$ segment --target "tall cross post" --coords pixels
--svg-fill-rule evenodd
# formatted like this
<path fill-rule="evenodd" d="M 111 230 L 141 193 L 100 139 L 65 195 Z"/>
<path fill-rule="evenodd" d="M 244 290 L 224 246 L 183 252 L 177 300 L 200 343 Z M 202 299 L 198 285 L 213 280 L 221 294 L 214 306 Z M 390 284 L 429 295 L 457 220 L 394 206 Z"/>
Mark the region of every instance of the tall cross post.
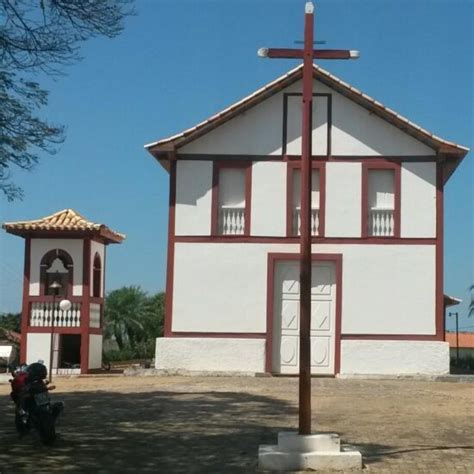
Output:
<path fill-rule="evenodd" d="M 313 59 L 354 59 L 359 57 L 358 51 L 350 50 L 323 50 L 314 48 L 314 7 L 312 2 L 307 2 L 305 6 L 304 35 L 304 49 L 294 49 L 260 48 L 257 54 L 262 57 L 286 59 L 303 59 L 302 121 L 301 176 L 301 217 L 300 240 L 300 326 L 299 383 L 299 434 L 304 435 L 311 434 L 311 280 L 311 269 L 312 265 L 311 252 L 311 188 L 312 133 L 313 71 Z"/>

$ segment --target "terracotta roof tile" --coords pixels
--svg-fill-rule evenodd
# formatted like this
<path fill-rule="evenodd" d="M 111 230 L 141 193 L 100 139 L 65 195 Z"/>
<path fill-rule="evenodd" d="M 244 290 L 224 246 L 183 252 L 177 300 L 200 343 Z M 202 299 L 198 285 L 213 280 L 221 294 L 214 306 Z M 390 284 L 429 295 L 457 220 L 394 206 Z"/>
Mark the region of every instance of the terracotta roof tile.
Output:
<path fill-rule="evenodd" d="M 459 348 L 474 348 L 474 332 L 459 332 Z M 446 341 L 450 343 L 450 347 L 456 347 L 456 332 L 446 332 Z"/>
<path fill-rule="evenodd" d="M 82 231 L 99 233 L 109 241 L 119 243 L 125 239 L 125 235 L 112 230 L 103 224 L 96 223 L 89 221 L 72 209 L 64 209 L 53 214 L 36 220 L 11 222 L 4 223 L 2 227 L 8 232 L 13 234 L 20 235 L 27 233 L 42 232 L 47 231 L 60 232 L 67 231 L 78 232 Z"/>
<path fill-rule="evenodd" d="M 244 98 L 196 125 L 172 136 L 144 145 L 150 153 L 165 152 L 181 147 L 220 125 L 245 110 L 255 105 L 274 93 L 298 80 L 302 75 L 302 64 Z M 315 78 L 363 106 L 399 128 L 422 141 L 434 149 L 445 147 L 447 151 L 464 156 L 470 149 L 439 137 L 426 130 L 364 93 L 333 75 L 317 65 L 313 65 Z"/>

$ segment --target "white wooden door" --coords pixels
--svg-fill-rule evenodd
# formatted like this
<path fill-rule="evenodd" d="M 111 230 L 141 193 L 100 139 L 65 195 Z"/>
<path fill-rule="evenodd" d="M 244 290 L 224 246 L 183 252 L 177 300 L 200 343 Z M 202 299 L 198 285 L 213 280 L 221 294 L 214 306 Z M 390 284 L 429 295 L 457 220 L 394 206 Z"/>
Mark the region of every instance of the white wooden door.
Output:
<path fill-rule="evenodd" d="M 299 372 L 299 333 L 300 327 L 299 300 L 300 296 L 299 261 L 280 261 L 275 265 L 274 286 L 274 318 L 272 366 L 273 373 L 294 374 Z M 336 290 L 335 265 L 331 262 L 315 262 L 312 267 L 311 312 L 311 360 L 312 374 L 334 374 L 335 368 L 335 320 Z"/>

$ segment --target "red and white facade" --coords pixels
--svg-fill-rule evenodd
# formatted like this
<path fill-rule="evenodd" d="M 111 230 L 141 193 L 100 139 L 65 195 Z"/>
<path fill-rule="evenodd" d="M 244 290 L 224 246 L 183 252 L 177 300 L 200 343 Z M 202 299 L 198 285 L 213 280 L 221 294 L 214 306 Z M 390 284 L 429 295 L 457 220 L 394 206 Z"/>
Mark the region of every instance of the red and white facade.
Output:
<path fill-rule="evenodd" d="M 21 329 L 20 362 L 28 364 L 42 359 L 49 370 L 52 340 L 53 353 L 52 362 L 53 374 L 83 374 L 102 367 L 103 312 L 104 308 L 106 246 L 111 243 L 120 243 L 125 236 L 110 230 L 105 225 L 89 222 L 70 208 L 38 220 L 6 223 L 2 227 L 9 233 L 21 236 L 25 239 L 25 251 L 24 278 Z M 71 308 L 66 311 L 60 310 L 59 302 L 65 299 L 71 301 Z M 62 286 L 55 292 L 50 286 L 55 281 Z"/>
<path fill-rule="evenodd" d="M 444 338 L 443 273 L 443 185 L 469 150 L 428 133 L 315 65 L 314 78 L 312 205 L 313 262 L 312 305 L 312 365 L 314 374 L 376 374 L 445 373 L 449 371 L 449 347 Z M 156 367 L 166 369 L 284 373 L 298 373 L 299 295 L 298 239 L 299 223 L 299 179 L 301 139 L 301 70 L 300 66 L 236 104 L 185 132 L 145 146 L 170 174 L 169 221 L 165 337 L 157 340 Z"/>

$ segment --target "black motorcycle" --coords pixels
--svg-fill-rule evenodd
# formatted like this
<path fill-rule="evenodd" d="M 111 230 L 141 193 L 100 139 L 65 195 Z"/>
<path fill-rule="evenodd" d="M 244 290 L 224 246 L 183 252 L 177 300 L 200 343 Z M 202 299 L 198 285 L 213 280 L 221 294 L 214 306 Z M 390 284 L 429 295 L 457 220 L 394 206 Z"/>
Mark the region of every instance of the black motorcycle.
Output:
<path fill-rule="evenodd" d="M 18 433 L 22 436 L 29 432 L 32 428 L 38 432 L 40 439 L 44 444 L 49 445 L 53 444 L 56 438 L 56 419 L 63 410 L 64 406 L 63 402 L 51 402 L 49 391 L 54 390 L 54 386 L 48 384 L 46 367 L 40 363 L 33 363 L 17 373 L 11 381 L 12 388 L 12 392 L 11 396 L 16 405 L 15 416 L 15 425 Z"/>

